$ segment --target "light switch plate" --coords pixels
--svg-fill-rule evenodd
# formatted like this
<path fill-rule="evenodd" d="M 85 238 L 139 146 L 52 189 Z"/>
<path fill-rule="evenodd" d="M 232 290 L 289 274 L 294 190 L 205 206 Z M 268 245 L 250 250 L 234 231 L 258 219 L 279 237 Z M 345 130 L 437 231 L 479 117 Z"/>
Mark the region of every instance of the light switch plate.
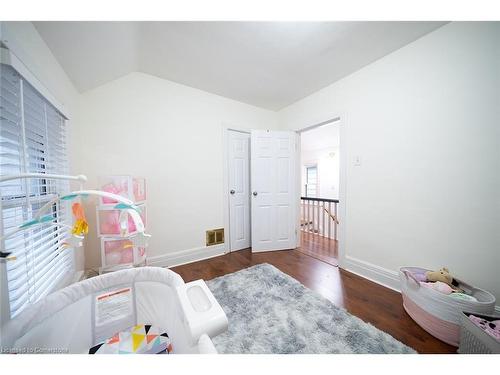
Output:
<path fill-rule="evenodd" d="M 361 166 L 362 162 L 361 164 L 361 157 L 358 155 L 357 155 L 353 157 L 353 165 L 356 166 Z"/>

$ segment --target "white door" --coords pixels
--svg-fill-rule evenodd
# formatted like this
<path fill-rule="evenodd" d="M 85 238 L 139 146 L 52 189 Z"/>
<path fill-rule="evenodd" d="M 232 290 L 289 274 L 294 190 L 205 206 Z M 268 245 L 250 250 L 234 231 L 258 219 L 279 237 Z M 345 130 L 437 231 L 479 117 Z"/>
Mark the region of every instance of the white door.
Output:
<path fill-rule="evenodd" d="M 250 183 L 249 179 L 250 175 L 250 134 L 236 131 L 228 130 L 228 167 L 229 171 L 228 176 L 229 199 L 230 241 L 231 251 L 234 251 L 251 247 L 250 238 Z"/>
<path fill-rule="evenodd" d="M 251 216 L 252 230 L 252 252 L 291 249 L 296 247 L 296 203 L 295 188 L 296 182 L 295 178 L 296 138 L 296 133 L 285 131 L 251 130 L 251 187 L 252 193 L 251 202 L 252 212 Z"/>

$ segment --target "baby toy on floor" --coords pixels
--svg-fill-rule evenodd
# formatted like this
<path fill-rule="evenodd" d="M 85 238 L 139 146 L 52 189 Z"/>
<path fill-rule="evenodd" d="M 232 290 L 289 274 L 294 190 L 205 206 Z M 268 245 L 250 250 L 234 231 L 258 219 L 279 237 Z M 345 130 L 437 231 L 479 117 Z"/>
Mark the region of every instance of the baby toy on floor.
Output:
<path fill-rule="evenodd" d="M 428 271 L 414 274 L 415 279 L 419 281 L 422 286 L 433 289 L 444 294 L 449 295 L 454 298 L 472 301 L 476 301 L 476 298 L 472 296 L 467 294 L 459 287 L 459 283 L 453 278 L 448 269 L 444 267 L 437 271 Z"/>

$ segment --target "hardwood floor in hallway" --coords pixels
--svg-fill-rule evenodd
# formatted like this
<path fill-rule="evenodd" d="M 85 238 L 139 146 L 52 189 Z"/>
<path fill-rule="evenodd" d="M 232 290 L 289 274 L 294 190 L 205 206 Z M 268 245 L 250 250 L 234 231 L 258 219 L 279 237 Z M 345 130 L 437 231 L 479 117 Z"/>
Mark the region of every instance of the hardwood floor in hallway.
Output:
<path fill-rule="evenodd" d="M 413 348 L 420 353 L 454 353 L 457 349 L 436 339 L 421 328 L 407 315 L 402 306 L 402 299 L 399 293 L 351 273 L 314 258 L 297 250 L 288 250 L 259 253 L 253 253 L 248 249 L 230 253 L 219 257 L 171 268 L 175 272 L 179 273 L 186 282 L 201 279 L 207 280 L 243 269 L 261 263 L 269 263 L 299 281 L 307 287 L 319 293 L 339 307 L 343 307 L 352 314 L 388 333 L 400 341 Z"/>
<path fill-rule="evenodd" d="M 308 232 L 301 232 L 301 246 L 296 250 L 302 253 L 313 257 L 334 266 L 338 266 L 338 241 L 312 233 Z"/>

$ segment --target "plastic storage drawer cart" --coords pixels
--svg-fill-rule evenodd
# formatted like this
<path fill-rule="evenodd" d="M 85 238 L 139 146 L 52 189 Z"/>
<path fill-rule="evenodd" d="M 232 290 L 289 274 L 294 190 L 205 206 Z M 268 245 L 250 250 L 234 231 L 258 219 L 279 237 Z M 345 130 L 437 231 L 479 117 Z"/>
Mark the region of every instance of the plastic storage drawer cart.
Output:
<path fill-rule="evenodd" d="M 115 209 L 113 205 L 111 207 L 103 206 L 99 206 L 97 212 L 97 224 L 98 236 L 120 236 L 122 229 L 120 225 L 120 209 Z M 126 223 L 127 224 L 125 229 L 127 235 L 132 235 L 138 232 L 131 215 L 128 215 L 128 219 Z M 142 220 L 145 226 L 147 225 L 146 205 L 142 203 L 137 205 Z"/>
<path fill-rule="evenodd" d="M 451 345 L 458 347 L 459 343 L 461 315 L 463 311 L 484 315 L 492 315 L 495 305 L 495 298 L 491 293 L 469 285 L 461 281 L 456 279 L 459 283 L 460 288 L 464 289 L 466 293 L 475 297 L 477 301 L 468 301 L 456 299 L 433 289 L 420 286 L 420 283 L 412 276 L 417 273 L 428 271 L 428 270 L 416 267 L 401 267 L 399 274 L 404 308 L 414 321 L 433 336 Z"/>
<path fill-rule="evenodd" d="M 104 250 L 101 254 L 101 261 L 104 268 L 111 269 L 116 266 L 137 265 L 144 264 L 146 260 L 146 248 L 136 247 L 131 239 L 123 238 L 102 238 L 101 240 L 101 246 Z"/>
<path fill-rule="evenodd" d="M 96 208 L 96 214 L 98 234 L 101 241 L 101 266 L 98 273 L 112 272 L 121 269 L 146 265 L 147 263 L 147 256 L 146 249 L 134 246 L 133 241 L 134 236 L 137 235 L 138 230 L 130 213 L 127 220 L 121 221 L 121 216 L 122 210 L 116 207 L 116 201 L 110 198 L 105 197 L 101 197 L 100 203 Z M 100 177 L 101 187 L 103 191 L 119 195 L 131 201 L 137 206 L 137 210 L 145 227 L 147 226 L 146 191 L 146 183 L 145 178 L 122 175 L 114 176 L 104 176 Z"/>
<path fill-rule="evenodd" d="M 500 342 L 477 326 L 469 319 L 470 312 L 465 312 L 461 314 L 461 318 L 460 345 L 458 351 L 461 354 L 500 354 Z M 488 321 L 499 320 L 500 317 L 489 316 L 477 314 L 473 314 Z"/>
<path fill-rule="evenodd" d="M 120 195 L 136 203 L 142 202 L 146 200 L 146 183 L 144 178 L 123 175 L 121 176 L 103 176 L 99 178 L 100 185 L 102 190 L 108 192 Z M 104 205 L 118 203 L 110 198 L 101 198 L 101 204 Z"/>

